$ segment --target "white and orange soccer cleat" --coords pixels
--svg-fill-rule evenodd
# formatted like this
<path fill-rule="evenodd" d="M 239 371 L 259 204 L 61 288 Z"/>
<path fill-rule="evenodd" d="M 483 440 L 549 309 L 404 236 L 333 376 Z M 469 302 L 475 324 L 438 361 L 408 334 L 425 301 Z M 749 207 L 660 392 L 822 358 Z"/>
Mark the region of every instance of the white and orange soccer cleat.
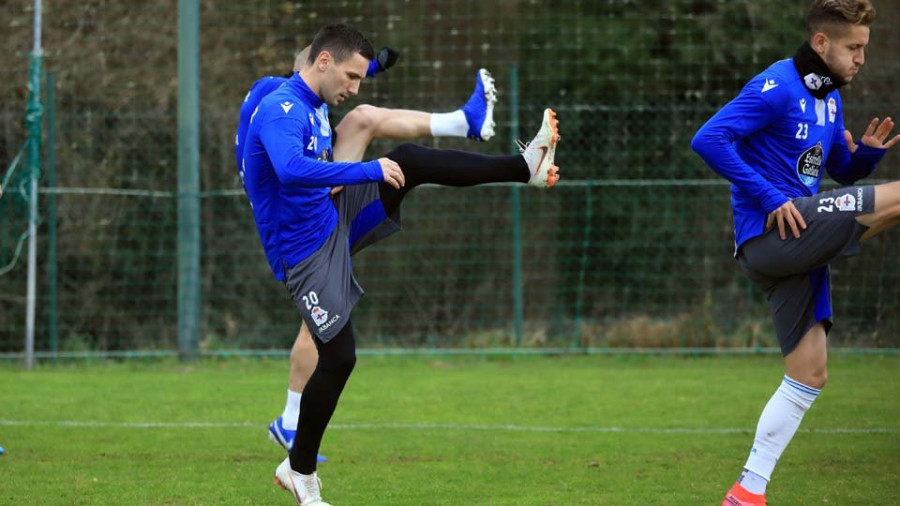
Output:
<path fill-rule="evenodd" d="M 276 469 L 274 479 L 274 484 L 293 494 L 299 506 L 331 506 L 322 500 L 320 491 L 321 489 L 321 482 L 314 471 L 311 475 L 306 475 L 295 472 L 291 469 L 289 458 L 285 458 Z"/>
<path fill-rule="evenodd" d="M 735 483 L 727 493 L 723 501 L 721 506 L 766 506 L 765 494 L 753 494 L 742 487 L 739 483 Z"/>
<path fill-rule="evenodd" d="M 560 138 L 556 114 L 553 110 L 548 108 L 544 112 L 542 125 L 534 139 L 526 144 L 517 141 L 521 153 L 528 165 L 530 176 L 528 183 L 540 187 L 552 187 L 560 178 L 558 173 L 559 169 L 554 163 L 556 146 Z"/>

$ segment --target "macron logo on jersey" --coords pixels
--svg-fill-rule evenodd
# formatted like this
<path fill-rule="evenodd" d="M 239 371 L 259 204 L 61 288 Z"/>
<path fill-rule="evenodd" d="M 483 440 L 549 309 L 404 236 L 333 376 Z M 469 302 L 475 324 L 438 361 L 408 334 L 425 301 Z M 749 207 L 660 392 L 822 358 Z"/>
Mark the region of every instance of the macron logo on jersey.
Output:
<path fill-rule="evenodd" d="M 280 105 L 283 110 L 287 115 L 294 105 L 293 103 L 286 101 L 280 104 Z"/>
<path fill-rule="evenodd" d="M 779 85 L 773 80 L 775 79 L 767 79 L 762 89 L 762 93 L 764 93 L 772 89 L 777 87 Z"/>

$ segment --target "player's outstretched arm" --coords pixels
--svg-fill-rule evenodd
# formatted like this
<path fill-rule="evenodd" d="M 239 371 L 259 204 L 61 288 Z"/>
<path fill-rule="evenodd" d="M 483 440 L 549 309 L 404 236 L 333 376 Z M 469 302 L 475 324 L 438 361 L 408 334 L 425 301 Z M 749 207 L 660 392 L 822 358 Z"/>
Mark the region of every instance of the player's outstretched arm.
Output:
<path fill-rule="evenodd" d="M 843 124 L 840 131 L 836 132 L 834 144 L 825 166 L 827 171 L 833 179 L 843 185 L 851 185 L 862 179 L 870 176 L 874 171 L 888 149 L 900 141 L 900 135 L 890 138 L 890 133 L 894 125 L 893 120 L 889 117 L 882 121 L 875 117 L 870 123 L 859 143 L 855 142 L 850 131 L 843 129 Z"/>
<path fill-rule="evenodd" d="M 296 118 L 286 118 L 265 124 L 260 128 L 259 136 L 279 180 L 282 184 L 296 186 L 315 188 L 372 182 L 380 182 L 384 180 L 382 168 L 377 161 L 361 162 L 330 162 L 317 160 L 306 156 L 303 129 L 308 128 L 307 123 Z M 292 127 L 292 122 L 301 124 L 299 129 Z"/>

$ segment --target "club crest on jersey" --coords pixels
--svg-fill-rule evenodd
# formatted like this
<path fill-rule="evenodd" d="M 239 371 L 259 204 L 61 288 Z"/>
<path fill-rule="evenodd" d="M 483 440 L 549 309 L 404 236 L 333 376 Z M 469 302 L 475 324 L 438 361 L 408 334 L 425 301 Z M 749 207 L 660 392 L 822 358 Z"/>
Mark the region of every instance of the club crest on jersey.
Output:
<path fill-rule="evenodd" d="M 313 320 L 317 326 L 321 326 L 327 321 L 328 317 L 328 312 L 319 306 L 314 306 L 310 312 Z"/>
<path fill-rule="evenodd" d="M 815 73 L 809 73 L 804 78 L 804 82 L 807 88 L 811 90 L 817 90 L 821 88 L 825 85 L 832 85 L 832 81 L 829 76 L 825 76 L 819 75 Z"/>
<path fill-rule="evenodd" d="M 824 161 L 824 155 L 821 141 L 801 154 L 797 162 L 796 168 L 800 181 L 805 185 L 811 187 L 817 184 L 819 180 L 822 166 Z"/>
<path fill-rule="evenodd" d="M 837 108 L 836 101 L 833 97 L 829 99 L 827 104 L 829 121 L 832 123 L 834 123 L 836 119 Z"/>
<path fill-rule="evenodd" d="M 841 196 L 836 199 L 835 203 L 839 211 L 854 211 L 856 208 L 856 198 L 848 193 Z"/>

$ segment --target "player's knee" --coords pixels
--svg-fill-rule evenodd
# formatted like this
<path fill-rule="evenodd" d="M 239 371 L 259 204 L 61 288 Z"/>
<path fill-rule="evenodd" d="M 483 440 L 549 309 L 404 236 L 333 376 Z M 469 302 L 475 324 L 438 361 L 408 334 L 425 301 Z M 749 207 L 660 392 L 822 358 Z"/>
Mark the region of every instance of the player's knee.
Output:
<path fill-rule="evenodd" d="M 821 368 L 817 368 L 809 372 L 808 376 L 804 379 L 803 383 L 809 387 L 822 390 L 827 382 L 828 377 L 827 368 L 823 365 Z"/>
<path fill-rule="evenodd" d="M 328 371 L 328 374 L 338 377 L 347 378 L 354 368 L 356 362 L 355 343 L 353 336 L 352 326 L 348 321 L 344 328 L 330 341 L 319 349 L 319 366 Z"/>
<path fill-rule="evenodd" d="M 358 105 L 346 115 L 339 124 L 342 129 L 352 129 L 358 131 L 370 131 L 374 130 L 378 122 L 378 113 L 379 109 L 373 106 L 366 104 Z"/>
<path fill-rule="evenodd" d="M 340 371 L 349 376 L 353 370 L 355 366 L 357 360 L 356 356 L 355 351 L 350 353 L 342 354 L 338 363 L 336 364 Z"/>
<path fill-rule="evenodd" d="M 332 374 L 339 377 L 346 378 L 352 373 L 356 363 L 356 358 L 355 349 L 342 349 L 338 352 L 329 354 L 328 361 L 326 367 L 330 372 Z"/>

